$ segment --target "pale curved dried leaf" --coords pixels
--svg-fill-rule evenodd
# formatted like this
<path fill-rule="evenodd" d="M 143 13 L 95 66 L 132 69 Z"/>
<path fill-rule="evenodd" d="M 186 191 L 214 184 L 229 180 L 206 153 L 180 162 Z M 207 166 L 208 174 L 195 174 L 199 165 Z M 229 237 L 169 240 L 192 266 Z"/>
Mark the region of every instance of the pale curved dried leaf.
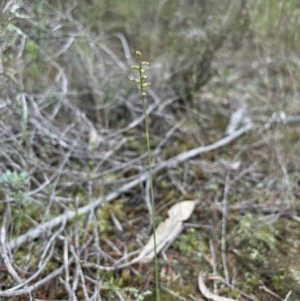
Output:
<path fill-rule="evenodd" d="M 171 207 L 168 212 L 169 218 L 159 224 L 156 230 L 156 250 L 158 254 L 167 243 L 171 243 L 183 229 L 183 225 L 182 222 L 188 219 L 192 213 L 196 204 L 199 201 L 184 201 L 179 203 L 178 203 Z M 149 240 L 140 253 L 138 258 L 141 258 L 140 262 L 144 264 L 148 263 L 153 259 L 154 255 L 154 239 L 153 234 Z"/>
<path fill-rule="evenodd" d="M 184 221 L 188 220 L 192 213 L 195 207 L 196 203 L 198 203 L 199 202 L 194 200 L 192 201 L 185 201 L 178 203 L 171 207 L 168 211 L 168 215 L 171 217 L 176 219 L 180 221 Z"/>
<path fill-rule="evenodd" d="M 167 219 L 159 224 L 156 230 L 156 249 L 157 253 L 159 253 L 167 243 L 172 241 L 181 232 L 183 228 L 182 222 L 179 221 L 175 219 L 169 218 L 167 218 Z M 142 250 L 138 256 L 142 258 L 140 262 L 144 264 L 148 263 L 149 262 L 153 259 L 154 255 L 154 239 L 153 235 L 152 235 L 147 243 Z"/>

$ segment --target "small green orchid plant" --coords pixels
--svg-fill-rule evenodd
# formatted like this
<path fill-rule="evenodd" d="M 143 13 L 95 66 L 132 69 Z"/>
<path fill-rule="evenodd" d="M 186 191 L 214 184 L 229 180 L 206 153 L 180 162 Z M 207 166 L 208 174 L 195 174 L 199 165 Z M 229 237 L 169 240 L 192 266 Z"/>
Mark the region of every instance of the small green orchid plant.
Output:
<path fill-rule="evenodd" d="M 155 267 L 155 285 L 156 301 L 159 301 L 158 268 L 158 263 L 156 247 L 157 245 L 156 241 L 155 222 L 155 212 L 154 199 L 153 180 L 152 176 L 151 157 L 148 120 L 146 112 L 146 95 L 145 88 L 149 87 L 152 84 L 144 81 L 148 78 L 147 77 L 143 68 L 143 66 L 147 66 L 150 64 L 147 62 L 142 60 L 142 55 L 140 51 L 134 51 L 138 59 L 138 65 L 134 65 L 130 68 L 139 71 L 139 79 L 132 79 L 132 81 L 138 84 L 140 90 L 143 106 L 143 111 L 145 118 L 145 128 L 146 140 L 148 156 L 149 180 L 150 180 L 150 194 L 152 209 L 152 225 L 153 229 L 154 247 L 154 251 L 155 257 L 154 255 Z"/>

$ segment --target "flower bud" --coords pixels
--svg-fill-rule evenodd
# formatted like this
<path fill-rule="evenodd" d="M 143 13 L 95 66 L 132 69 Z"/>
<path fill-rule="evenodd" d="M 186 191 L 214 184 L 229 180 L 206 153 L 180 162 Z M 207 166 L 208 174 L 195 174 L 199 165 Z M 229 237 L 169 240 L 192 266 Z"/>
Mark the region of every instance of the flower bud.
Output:
<path fill-rule="evenodd" d="M 135 65 L 131 66 L 131 69 L 139 70 L 139 66 Z"/>
<path fill-rule="evenodd" d="M 140 80 L 136 79 L 129 79 L 132 81 L 138 84 L 140 84 Z"/>

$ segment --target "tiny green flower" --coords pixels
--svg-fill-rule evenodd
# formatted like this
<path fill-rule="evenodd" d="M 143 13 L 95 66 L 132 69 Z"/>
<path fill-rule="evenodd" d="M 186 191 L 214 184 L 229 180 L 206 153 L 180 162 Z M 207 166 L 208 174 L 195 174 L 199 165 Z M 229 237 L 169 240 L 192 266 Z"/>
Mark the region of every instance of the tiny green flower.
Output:
<path fill-rule="evenodd" d="M 141 83 L 139 79 L 132 79 L 130 80 L 136 83 L 139 84 Z"/>
<path fill-rule="evenodd" d="M 131 66 L 131 69 L 139 70 L 139 66 L 135 65 Z"/>
<path fill-rule="evenodd" d="M 135 54 L 139 57 L 141 57 L 141 52 L 139 51 L 135 51 Z"/>

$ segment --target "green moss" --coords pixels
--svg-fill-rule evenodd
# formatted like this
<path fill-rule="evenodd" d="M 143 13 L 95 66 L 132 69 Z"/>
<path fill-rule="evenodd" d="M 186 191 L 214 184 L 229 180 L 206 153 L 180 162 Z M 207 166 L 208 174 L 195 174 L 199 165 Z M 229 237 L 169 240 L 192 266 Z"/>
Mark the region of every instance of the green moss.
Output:
<path fill-rule="evenodd" d="M 208 248 L 204 240 L 200 237 L 199 232 L 192 228 L 188 230 L 186 234 L 182 234 L 177 238 L 173 244 L 173 246 L 179 250 L 180 252 L 186 256 L 190 255 L 195 252 L 199 252 L 204 253 L 202 252 L 207 252 Z"/>
<path fill-rule="evenodd" d="M 299 284 L 300 284 L 300 270 L 294 268 L 290 268 L 291 275 L 294 280 Z"/>
<path fill-rule="evenodd" d="M 274 275 L 272 278 L 272 285 L 275 289 L 276 291 L 280 292 L 284 292 L 285 290 L 285 283 L 284 285 L 285 276 L 281 274 L 282 275 Z"/>
<path fill-rule="evenodd" d="M 246 272 L 245 275 L 245 283 L 252 286 L 257 286 L 259 284 L 259 280 L 254 274 L 250 272 Z"/>
<path fill-rule="evenodd" d="M 271 250 L 275 248 L 277 240 L 276 239 L 277 231 L 274 225 L 273 221 L 259 221 L 255 216 L 248 212 L 244 217 L 242 217 L 237 228 L 237 233 L 242 240 L 247 240 L 250 245 L 254 247 L 258 247 L 262 248 L 266 246 Z"/>

